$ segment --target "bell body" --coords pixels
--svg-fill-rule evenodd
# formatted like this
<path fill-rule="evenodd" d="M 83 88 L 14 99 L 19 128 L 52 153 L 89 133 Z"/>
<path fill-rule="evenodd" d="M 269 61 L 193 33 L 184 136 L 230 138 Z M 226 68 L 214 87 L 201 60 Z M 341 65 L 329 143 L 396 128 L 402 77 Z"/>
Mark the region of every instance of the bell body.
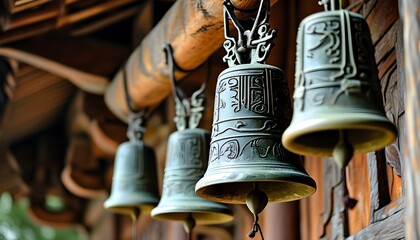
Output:
<path fill-rule="evenodd" d="M 157 205 L 159 201 L 158 186 L 155 157 L 153 150 L 141 141 L 129 141 L 121 144 L 117 150 L 115 159 L 111 193 L 110 197 L 105 201 L 104 206 L 107 210 L 117 213 L 130 215 L 134 213 L 134 211 L 138 210 L 142 213 L 149 213 Z"/>
<path fill-rule="evenodd" d="M 287 83 L 281 70 L 273 66 L 262 64 L 243 64 L 230 67 L 220 74 L 217 81 L 214 108 L 213 123 L 208 167 L 204 177 L 199 180 L 196 186 L 196 193 L 201 196 L 214 201 L 237 204 L 246 202 L 247 194 L 253 190 L 255 185 L 266 194 L 270 202 L 289 201 L 303 198 L 312 194 L 316 188 L 315 182 L 304 170 L 300 157 L 285 150 L 281 143 L 281 137 L 284 130 L 290 123 L 291 115 L 291 103 Z"/>
<path fill-rule="evenodd" d="M 232 212 L 227 206 L 204 199 L 195 194 L 195 184 L 203 175 L 206 169 L 207 165 L 208 148 L 210 135 L 208 131 L 201 129 L 185 129 L 187 130 L 177 131 L 171 134 L 168 141 L 168 147 L 163 184 L 163 191 L 161 200 L 156 208 L 152 210 L 151 216 L 158 219 L 167 220 L 185 221 L 190 216 L 195 220 L 196 224 L 214 224 L 227 222 L 233 220 Z"/>
<path fill-rule="evenodd" d="M 338 10 L 313 14 L 302 21 L 298 30 L 297 43 L 294 101 L 294 112 L 291 124 L 283 134 L 282 141 L 286 148 L 296 153 L 307 155 L 332 156 L 333 149 L 339 140 L 339 131 L 346 131 L 347 139 L 353 147 L 355 153 L 366 152 L 382 148 L 391 143 L 396 138 L 396 128 L 386 117 L 384 112 L 374 56 L 374 49 L 367 23 L 361 15 L 344 10 Z"/>

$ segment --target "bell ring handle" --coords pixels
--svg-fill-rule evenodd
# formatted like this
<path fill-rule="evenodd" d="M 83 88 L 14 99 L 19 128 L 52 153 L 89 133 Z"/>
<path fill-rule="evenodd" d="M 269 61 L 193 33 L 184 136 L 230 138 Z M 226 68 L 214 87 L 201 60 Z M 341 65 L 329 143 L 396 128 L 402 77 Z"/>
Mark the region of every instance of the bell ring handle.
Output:
<path fill-rule="evenodd" d="M 224 6 L 224 17 L 225 41 L 223 46 L 228 53 L 223 57 L 223 61 L 228 63 L 229 67 L 231 67 L 239 64 L 254 63 L 264 63 L 271 48 L 271 42 L 275 37 L 276 31 L 269 28 L 269 14 L 270 2 L 267 0 L 261 0 L 258 9 L 256 16 L 253 19 L 253 24 L 251 29 L 246 29 L 236 17 L 234 13 L 235 10 L 242 11 L 239 9 L 235 8 L 230 0 L 225 0 L 223 4 Z M 234 37 L 230 36 L 230 29 L 229 20 L 231 20 L 238 33 L 237 36 L 237 41 Z M 248 12 L 247 10 L 242 12 Z"/>
<path fill-rule="evenodd" d="M 180 87 L 177 82 L 175 76 L 175 70 L 188 71 L 181 68 L 175 63 L 173 55 L 173 50 L 170 44 L 166 44 L 164 49 L 167 56 L 167 63 L 169 67 L 169 74 L 172 87 L 172 90 L 176 106 L 175 105 L 176 111 L 175 122 L 178 130 L 191 129 L 197 128 L 199 124 L 202 117 L 202 113 L 204 109 L 204 102 L 205 96 L 204 92 L 209 78 L 210 72 L 208 69 L 207 75 L 200 88 L 193 93 L 189 101 L 184 91 Z"/>
<path fill-rule="evenodd" d="M 128 85 L 128 80 L 125 65 L 125 63 L 122 68 L 123 79 L 125 95 L 127 106 L 129 110 L 128 125 L 127 133 L 126 134 L 129 140 L 132 141 L 137 141 L 142 139 L 142 136 L 146 129 L 145 124 L 146 120 L 149 116 L 152 110 L 149 108 L 145 108 L 139 111 L 136 111 L 133 107 L 132 100 L 129 94 Z"/>
<path fill-rule="evenodd" d="M 333 11 L 337 10 L 342 9 L 342 0 L 319 0 L 318 3 L 319 5 L 323 5 L 324 7 L 324 11 Z"/>

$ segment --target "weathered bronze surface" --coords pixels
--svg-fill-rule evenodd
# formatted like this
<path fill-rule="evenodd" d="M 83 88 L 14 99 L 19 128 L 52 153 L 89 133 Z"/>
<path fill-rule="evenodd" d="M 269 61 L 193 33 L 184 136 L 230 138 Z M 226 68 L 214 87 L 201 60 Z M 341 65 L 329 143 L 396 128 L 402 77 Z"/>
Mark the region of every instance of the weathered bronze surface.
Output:
<path fill-rule="evenodd" d="M 268 195 L 268 201 L 289 201 L 299 199 L 311 195 L 315 190 L 316 185 L 313 179 L 307 175 L 298 156 L 284 149 L 280 141 L 283 130 L 289 125 L 291 117 L 291 104 L 287 84 L 282 71 L 278 68 L 263 64 L 243 64 L 228 68 L 219 75 L 216 88 L 212 133 L 210 147 L 209 165 L 204 177 L 196 184 L 196 191 L 198 195 L 216 201 L 230 203 L 245 203 L 248 193 L 254 189 L 254 183 L 258 183 L 259 189 Z"/>
<path fill-rule="evenodd" d="M 204 199 L 196 195 L 194 190 L 196 182 L 203 176 L 207 166 L 208 149 L 210 138 L 210 133 L 202 129 L 186 129 L 181 131 L 177 131 L 171 134 L 168 141 L 168 147 L 166 163 L 163 184 L 163 191 L 161 200 L 158 206 L 152 210 L 151 214 L 154 218 L 166 220 L 186 221 L 189 217 L 193 219 L 197 225 L 204 224 L 211 224 L 228 222 L 233 219 L 232 212 L 227 206 Z"/>
<path fill-rule="evenodd" d="M 132 140 L 122 144 L 118 147 L 116 155 L 111 195 L 105 202 L 104 206 L 107 210 L 117 213 L 132 215 L 139 209 L 141 213 L 148 213 L 159 203 L 155 157 L 153 150 L 149 147 L 139 140 Z"/>
<path fill-rule="evenodd" d="M 367 152 L 380 149 L 393 142 L 396 136 L 396 128 L 386 117 L 384 112 L 374 56 L 374 51 L 368 26 L 365 20 L 361 15 L 344 10 L 337 10 L 313 14 L 301 21 L 297 37 L 297 45 L 294 102 L 294 112 L 291 124 L 283 134 L 282 141 L 285 147 L 293 152 L 306 155 L 332 156 L 333 154 L 345 158 L 348 154 L 342 146 L 351 146 L 347 149 L 359 153 Z M 344 166 L 347 160 L 338 164 Z"/>

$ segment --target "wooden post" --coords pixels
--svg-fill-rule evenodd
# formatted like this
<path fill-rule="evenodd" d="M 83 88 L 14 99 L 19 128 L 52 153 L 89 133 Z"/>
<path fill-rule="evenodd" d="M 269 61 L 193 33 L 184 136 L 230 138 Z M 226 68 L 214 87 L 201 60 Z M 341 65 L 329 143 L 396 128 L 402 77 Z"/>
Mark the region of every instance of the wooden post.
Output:
<path fill-rule="evenodd" d="M 265 239 L 291 240 L 295 240 L 300 239 L 299 226 L 299 201 L 291 201 L 293 202 L 275 203 L 268 204 L 265 210 L 263 231 Z"/>
<path fill-rule="evenodd" d="M 416 0 L 402 0 L 402 7 L 400 12 L 403 23 L 404 62 L 406 85 L 406 122 L 407 130 L 405 142 L 405 152 L 407 163 L 405 169 L 405 173 L 407 200 L 406 204 L 407 208 L 406 213 L 406 239 L 420 239 L 420 189 L 417 187 L 420 186 L 420 96 L 420 22 L 419 18 L 420 6 L 420 2 Z"/>
<path fill-rule="evenodd" d="M 139 46 L 132 53 L 126 63 L 125 68 L 130 95 L 134 109 L 139 110 L 145 107 L 156 105 L 165 98 L 169 94 L 171 90 L 166 63 L 166 57 L 163 49 L 166 44 L 171 44 L 174 50 L 174 59 L 178 66 L 183 69 L 190 70 L 195 69 L 203 63 L 218 49 L 222 46 L 224 40 L 223 13 L 223 8 L 222 1 L 180 0 L 175 2 L 171 8 L 161 20 L 143 40 Z M 122 71 L 119 71 L 107 88 L 105 95 L 105 101 L 110 110 L 119 118 L 126 121 L 128 115 L 128 111 L 123 84 Z M 257 9 L 259 0 L 232 0 L 232 3 L 239 9 L 248 10 L 253 9 Z M 180 79 L 187 74 L 184 72 L 176 72 L 176 78 Z M 249 19 L 249 15 L 241 14 L 238 18 Z M 278 0 L 271 0 L 272 5 Z"/>

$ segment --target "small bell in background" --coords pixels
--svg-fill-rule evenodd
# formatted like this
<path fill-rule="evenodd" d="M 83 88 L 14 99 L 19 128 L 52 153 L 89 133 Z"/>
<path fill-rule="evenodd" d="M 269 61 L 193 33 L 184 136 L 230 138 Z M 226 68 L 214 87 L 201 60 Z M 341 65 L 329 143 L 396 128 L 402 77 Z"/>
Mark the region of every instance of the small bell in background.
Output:
<path fill-rule="evenodd" d="M 275 31 L 269 28 L 268 20 L 269 12 L 269 1 L 263 0 L 260 4 L 257 14 L 250 30 L 246 30 L 234 16 L 236 10 L 230 1 L 224 1 L 225 25 L 225 41 L 224 46 L 227 51 L 224 61 L 228 62 L 229 68 L 220 73 L 217 81 L 214 106 L 213 122 L 208 167 L 205 174 L 196 185 L 196 193 L 200 196 L 218 202 L 237 204 L 246 204 L 254 217 L 254 223 L 248 237 L 254 237 L 257 231 L 263 237 L 258 221 L 258 215 L 265 207 L 268 202 L 285 202 L 299 199 L 309 196 L 316 191 L 316 183 L 305 171 L 300 157 L 284 149 L 281 143 L 281 137 L 283 132 L 290 123 L 291 115 L 291 101 L 286 80 L 283 71 L 278 68 L 264 63 L 271 48 L 271 42 L 275 35 Z M 230 36 L 229 19 L 238 31 L 238 41 Z M 252 25 L 246 21 L 247 26 Z"/>
<path fill-rule="evenodd" d="M 137 239 L 137 220 L 141 214 L 149 214 L 152 209 L 159 203 L 157 171 L 154 150 L 142 142 L 142 135 L 145 130 L 145 120 L 150 113 L 149 109 L 145 109 L 139 112 L 135 112 L 131 107 L 131 100 L 128 94 L 127 78 L 124 70 L 124 82 L 127 104 L 130 110 L 127 134 L 129 141 L 120 144 L 117 150 L 115 159 L 111 193 L 108 199 L 104 203 L 104 208 L 114 213 L 130 215 L 132 218 L 132 239 Z"/>
<path fill-rule="evenodd" d="M 104 206 L 107 210 L 116 213 L 131 215 L 136 220 L 141 212 L 147 214 L 156 206 L 159 201 L 157 174 L 155 156 L 153 150 L 142 141 L 140 135 L 129 133 L 129 142 L 124 142 L 118 147 L 115 160 L 111 194 L 109 198 L 105 201 Z M 132 113 L 129 125 L 140 125 L 143 117 Z M 128 131 L 135 131 L 131 127 Z"/>
<path fill-rule="evenodd" d="M 163 184 L 162 197 L 157 207 L 152 210 L 151 216 L 157 219 L 164 220 L 169 220 L 182 221 L 186 230 L 188 239 L 192 239 L 192 231 L 195 225 L 217 224 L 230 222 L 233 218 L 230 208 L 222 204 L 213 202 L 195 195 L 195 184 L 204 174 L 207 167 L 207 162 L 210 138 L 210 133 L 206 130 L 197 128 L 202 115 L 204 98 L 204 92 L 206 81 L 192 96 L 191 102 L 185 97 L 183 91 L 176 85 L 176 81 L 174 75 L 175 66 L 173 60 L 172 49 L 169 44 L 165 49 L 168 56 L 168 63 L 170 70 L 171 81 L 173 85 L 173 93 L 176 104 L 176 114 L 175 121 L 178 130 L 171 134 L 168 141 L 168 146 Z"/>
<path fill-rule="evenodd" d="M 292 152 L 304 155 L 333 156 L 338 166 L 344 168 L 351 159 L 354 153 L 363 153 L 380 149 L 393 142 L 397 134 L 396 128 L 387 118 L 384 111 L 374 54 L 374 50 L 368 25 L 362 15 L 344 10 L 338 10 L 340 4 L 335 1 L 323 1 L 326 11 L 313 14 L 305 18 L 300 24 L 297 36 L 297 44 L 294 101 L 294 112 L 291 124 L 283 134 L 282 141 L 285 147 Z"/>

